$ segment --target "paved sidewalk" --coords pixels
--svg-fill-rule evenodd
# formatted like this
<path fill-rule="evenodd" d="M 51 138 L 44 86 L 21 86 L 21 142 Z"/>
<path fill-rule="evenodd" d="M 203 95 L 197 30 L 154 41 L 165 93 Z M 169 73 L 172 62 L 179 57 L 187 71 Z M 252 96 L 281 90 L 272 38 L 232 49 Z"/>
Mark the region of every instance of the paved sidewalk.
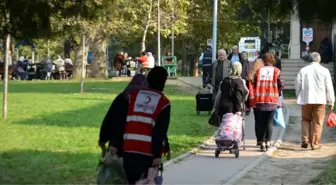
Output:
<path fill-rule="evenodd" d="M 259 148 L 255 146 L 256 142 L 254 128 L 254 121 L 253 114 L 246 117 L 245 121 L 246 129 L 246 152 L 241 149 L 240 156 L 237 160 L 232 153 L 230 155 L 228 151 L 222 152 L 218 158 L 214 158 L 215 147 L 216 147 L 213 141 L 209 143 L 209 146 L 205 149 L 190 157 L 185 159 L 178 163 L 172 165 L 165 169 L 163 174 L 164 178 L 164 184 L 221 184 L 240 171 L 257 159 L 263 153 L 259 151 Z M 185 81 L 187 83 L 195 85 L 201 85 L 201 77 L 183 77 L 178 79 Z M 280 128 L 274 128 L 273 135 L 273 140 L 275 140 L 280 132 Z"/>
<path fill-rule="evenodd" d="M 336 136 L 336 129 L 331 128 L 327 128 L 325 123 L 324 126 L 322 136 L 322 150 L 311 150 L 310 146 L 306 149 L 301 149 L 301 107 L 294 101 L 285 100 L 290 113 L 289 121 L 284 139 L 280 148 L 268 159 L 246 174 L 247 175 L 235 184 L 244 184 L 254 185 L 267 184 L 312 184 L 311 181 L 320 175 L 330 164 L 330 160 L 336 153 L 336 142 L 335 144 Z"/>

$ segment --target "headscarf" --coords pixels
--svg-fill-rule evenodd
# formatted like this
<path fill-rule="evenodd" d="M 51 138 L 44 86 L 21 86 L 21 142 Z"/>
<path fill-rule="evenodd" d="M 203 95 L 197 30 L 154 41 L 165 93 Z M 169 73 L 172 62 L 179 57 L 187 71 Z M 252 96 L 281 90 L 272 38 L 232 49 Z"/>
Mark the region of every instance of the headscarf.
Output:
<path fill-rule="evenodd" d="M 124 96 L 128 99 L 129 94 L 134 91 L 139 89 L 144 88 L 148 86 L 148 83 L 145 75 L 140 74 L 136 74 L 132 79 L 130 83 L 128 85 L 123 92 Z"/>
<path fill-rule="evenodd" d="M 232 64 L 232 70 L 231 68 L 232 72 L 231 70 L 231 76 L 241 76 L 242 70 L 242 66 L 240 62 L 236 62 Z"/>

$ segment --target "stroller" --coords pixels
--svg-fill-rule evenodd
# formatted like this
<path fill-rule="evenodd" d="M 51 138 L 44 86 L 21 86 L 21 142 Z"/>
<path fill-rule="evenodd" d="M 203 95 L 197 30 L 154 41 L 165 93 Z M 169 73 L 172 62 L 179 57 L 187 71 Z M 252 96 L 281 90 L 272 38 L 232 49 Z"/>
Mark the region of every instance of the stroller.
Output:
<path fill-rule="evenodd" d="M 224 151 L 229 150 L 230 154 L 234 154 L 235 158 L 239 158 L 239 145 L 242 140 L 243 144 L 243 148 L 245 151 L 245 117 L 244 113 L 246 111 L 242 111 L 243 113 L 240 115 L 230 113 L 223 115 L 223 117 L 222 121 L 226 119 L 227 120 L 235 121 L 237 122 L 233 124 L 240 124 L 238 128 L 237 126 L 236 129 L 241 129 L 241 134 L 242 135 L 238 134 L 238 138 L 236 137 L 225 137 L 217 136 L 216 139 L 216 143 L 217 147 L 215 151 L 215 157 L 218 158 L 221 151 Z M 231 126 L 229 123 L 224 123 L 224 127 L 226 125 L 227 125 L 224 131 L 223 129 L 222 132 L 226 132 L 239 133 L 239 131 L 229 130 L 233 128 L 228 128 L 233 126 L 231 122 Z M 224 128 L 220 128 L 219 132 Z M 223 123 L 222 122 L 221 127 L 223 124 Z"/>

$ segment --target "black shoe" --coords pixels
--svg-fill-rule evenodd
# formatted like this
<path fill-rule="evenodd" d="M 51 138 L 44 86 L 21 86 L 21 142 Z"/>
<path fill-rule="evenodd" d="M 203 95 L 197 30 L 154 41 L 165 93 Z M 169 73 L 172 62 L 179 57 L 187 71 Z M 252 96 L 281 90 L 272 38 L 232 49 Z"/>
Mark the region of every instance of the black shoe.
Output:
<path fill-rule="evenodd" d="M 256 147 L 257 146 L 261 146 L 262 144 L 262 142 L 261 141 L 257 141 Z"/>
<path fill-rule="evenodd" d="M 302 142 L 301 148 L 308 148 L 308 142 Z"/>
<path fill-rule="evenodd" d="M 204 88 L 206 88 L 207 85 L 205 84 L 201 86 Z"/>

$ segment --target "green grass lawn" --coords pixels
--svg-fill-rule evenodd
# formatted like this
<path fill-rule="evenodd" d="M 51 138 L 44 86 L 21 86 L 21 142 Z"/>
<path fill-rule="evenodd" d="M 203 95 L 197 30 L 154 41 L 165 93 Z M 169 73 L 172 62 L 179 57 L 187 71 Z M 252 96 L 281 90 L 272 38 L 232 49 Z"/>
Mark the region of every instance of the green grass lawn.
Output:
<path fill-rule="evenodd" d="M 320 176 L 316 179 L 312 181 L 313 184 L 324 185 L 328 184 L 333 185 L 331 184 L 336 184 L 336 156 L 328 163 L 330 164 L 328 168 L 323 172 L 321 176 Z"/>
<path fill-rule="evenodd" d="M 95 174 L 98 160 L 100 156 L 100 150 L 97 144 L 100 126 L 106 112 L 116 95 L 124 89 L 126 82 L 96 81 L 85 82 L 85 95 L 79 95 L 79 83 L 70 81 L 34 82 L 28 82 L 10 81 L 9 85 L 8 108 L 8 121 L 0 120 L 0 184 L 84 184 L 95 183 Z M 207 124 L 208 115 L 196 116 L 194 94 L 184 90 L 180 87 L 174 86 L 167 86 L 165 92 L 171 100 L 172 107 L 171 122 L 169 130 L 169 136 L 173 155 L 176 156 L 187 151 L 196 146 L 213 133 L 214 129 Z"/>

